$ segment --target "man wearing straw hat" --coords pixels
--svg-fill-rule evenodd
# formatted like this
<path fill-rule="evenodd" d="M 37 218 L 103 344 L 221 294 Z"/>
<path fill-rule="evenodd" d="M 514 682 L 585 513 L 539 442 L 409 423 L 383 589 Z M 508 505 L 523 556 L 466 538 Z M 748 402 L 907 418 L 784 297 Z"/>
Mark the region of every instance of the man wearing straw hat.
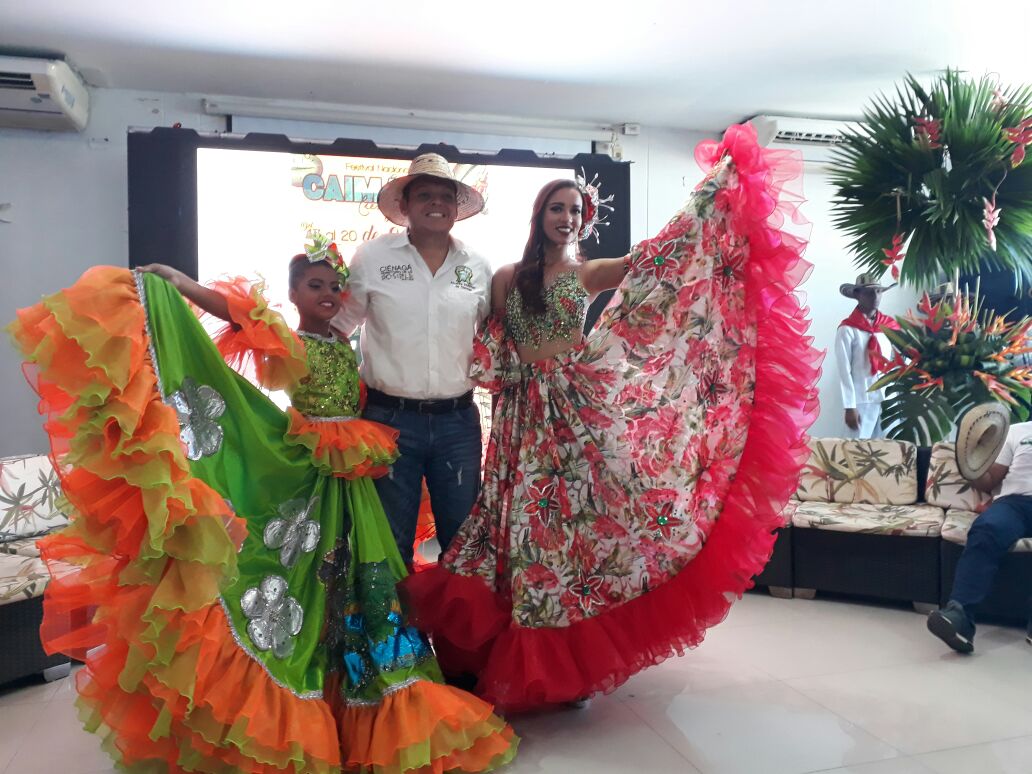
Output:
<path fill-rule="evenodd" d="M 976 517 L 967 533 L 965 547 L 957 566 L 947 606 L 929 614 L 927 625 L 929 630 L 957 652 L 972 653 L 975 627 L 970 608 L 984 600 L 991 590 L 1001 561 L 1018 540 L 1032 537 L 1032 422 L 1016 423 L 1008 429 L 1009 411 L 998 402 L 976 405 L 962 416 L 958 425 L 956 456 L 958 469 L 974 488 L 987 493 L 998 491 L 988 507 Z M 1032 603 L 1026 638 L 1032 646 Z"/>
<path fill-rule="evenodd" d="M 492 273 L 487 260 L 450 235 L 455 222 L 480 213 L 485 203 L 479 192 L 455 178 L 452 167 L 441 155 L 430 153 L 414 158 L 406 175 L 388 182 L 379 192 L 378 205 L 385 218 L 407 230 L 382 236 L 359 247 L 350 266 L 349 293 L 333 325 L 348 334 L 361 324 L 361 375 L 368 389 L 364 417 L 396 428 L 400 455 L 389 475 L 376 480 L 377 489 L 402 557 L 411 565 L 424 476 L 429 491 L 439 543 L 444 551 L 473 506 L 480 486 L 481 432 L 479 412 L 473 401 L 473 384 L 468 376 L 476 327 L 489 311 Z"/>
<path fill-rule="evenodd" d="M 856 301 L 857 305 L 851 314 L 841 322 L 836 334 L 835 353 L 846 428 L 845 437 L 858 438 L 881 438 L 884 434 L 880 421 L 884 390 L 870 391 L 870 387 L 887 368 L 891 354 L 891 345 L 882 330 L 886 328 L 898 330 L 898 324 L 890 317 L 878 311 L 881 295 L 896 284 L 883 287 L 874 274 L 861 274 L 855 283 L 845 283 L 840 286 L 840 294 Z"/>

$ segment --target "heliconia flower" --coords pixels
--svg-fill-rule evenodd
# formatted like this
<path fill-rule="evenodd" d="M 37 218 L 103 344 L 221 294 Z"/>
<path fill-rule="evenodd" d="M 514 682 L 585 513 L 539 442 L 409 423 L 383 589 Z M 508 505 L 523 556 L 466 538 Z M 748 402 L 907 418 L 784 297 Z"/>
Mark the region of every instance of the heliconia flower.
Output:
<path fill-rule="evenodd" d="M 1002 209 L 996 207 L 995 193 L 992 200 L 983 197 L 984 206 L 982 223 L 986 231 L 988 244 L 991 250 L 997 251 L 997 242 L 994 229 L 998 226 Z"/>
<path fill-rule="evenodd" d="M 1004 128 L 1003 132 L 1006 139 L 1017 146 L 1011 156 L 1011 167 L 1015 168 L 1022 164 L 1026 156 L 1025 147 L 1032 144 L 1032 116 L 1021 121 L 1017 126 Z"/>
<path fill-rule="evenodd" d="M 885 254 L 886 258 L 882 260 L 882 264 L 890 267 L 891 273 L 894 280 L 898 280 L 900 276 L 900 271 L 897 264 L 903 261 L 905 257 L 903 250 L 903 234 L 897 232 L 892 239 L 892 244 L 891 248 L 883 248 L 882 251 Z"/>
<path fill-rule="evenodd" d="M 940 142 L 941 122 L 937 119 L 928 119 L 915 117 L 914 121 L 916 125 L 915 134 L 916 139 L 921 146 L 927 149 L 935 149 L 943 147 Z"/>
<path fill-rule="evenodd" d="M 1011 142 L 1023 145 L 1032 143 L 1032 116 L 1020 122 L 1017 126 L 1004 128 L 1003 131 L 1006 138 Z"/>
<path fill-rule="evenodd" d="M 935 388 L 942 389 L 944 386 L 943 377 L 938 377 L 934 379 L 930 378 L 913 386 L 914 391 Z"/>
<path fill-rule="evenodd" d="M 931 303 L 930 295 L 926 292 L 922 295 L 922 298 L 918 304 L 918 310 L 926 316 L 932 316 L 937 310 L 939 308 Z"/>
<path fill-rule="evenodd" d="M 1014 340 L 1023 342 L 1028 338 L 1030 329 L 1032 329 L 1032 319 L 1027 319 L 1019 327 L 1012 331 L 1011 335 Z"/>
<path fill-rule="evenodd" d="M 903 235 L 897 232 L 892 239 L 892 245 L 891 249 L 883 249 L 883 253 L 886 255 L 886 259 L 883 263 L 902 261 L 905 256 L 902 250 Z"/>
<path fill-rule="evenodd" d="M 897 351 L 891 361 L 888 362 L 887 366 L 888 370 L 894 370 L 900 368 L 907 368 L 908 363 L 903 359 L 902 354 Z"/>
<path fill-rule="evenodd" d="M 1032 368 L 1025 367 L 1014 368 L 1010 373 L 1007 374 L 1007 378 L 1011 379 L 1026 387 L 1032 386 Z"/>
<path fill-rule="evenodd" d="M 1002 350 L 1001 354 L 1010 357 L 1017 357 L 1032 353 L 1032 347 L 1023 346 L 1018 342 Z"/>
<path fill-rule="evenodd" d="M 991 109 L 997 112 L 1002 111 L 1007 105 L 1000 88 L 993 89 L 993 97 L 990 103 L 990 109 Z"/>
<path fill-rule="evenodd" d="M 1013 398 L 1007 388 L 1003 385 L 993 376 L 979 370 L 972 371 L 985 385 L 990 392 L 1006 402 L 1016 405 L 1017 401 Z"/>

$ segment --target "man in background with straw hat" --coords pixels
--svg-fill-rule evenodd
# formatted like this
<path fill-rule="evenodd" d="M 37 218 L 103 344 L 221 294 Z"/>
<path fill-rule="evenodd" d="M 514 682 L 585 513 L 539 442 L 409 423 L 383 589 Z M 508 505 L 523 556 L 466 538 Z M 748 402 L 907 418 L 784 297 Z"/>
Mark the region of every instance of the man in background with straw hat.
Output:
<path fill-rule="evenodd" d="M 958 470 L 975 488 L 988 494 L 1000 489 L 991 503 L 973 522 L 967 534 L 966 544 L 958 564 L 948 603 L 944 608 L 931 612 L 927 622 L 928 629 L 953 649 L 962 653 L 972 653 L 975 627 L 969 608 L 981 602 L 990 592 L 1001 561 L 1018 539 L 1032 537 L 1032 422 L 1017 423 L 1008 429 L 1009 411 L 998 402 L 975 406 L 963 415 L 958 425 L 956 452 Z M 1032 614 L 1026 637 L 1032 645 Z"/>
<path fill-rule="evenodd" d="M 407 230 L 382 236 L 359 247 L 350 265 L 349 292 L 333 325 L 348 335 L 361 324 L 361 376 L 368 389 L 365 417 L 397 429 L 400 456 L 388 476 L 376 479 L 377 490 L 404 561 L 411 565 L 424 476 L 429 492 L 439 541 L 443 552 L 473 506 L 480 486 L 481 432 L 479 412 L 473 401 L 473 383 L 468 376 L 476 327 L 490 311 L 491 270 L 487 260 L 450 235 L 455 222 L 480 213 L 485 201 L 479 192 L 454 177 L 452 166 L 440 155 L 431 153 L 414 158 L 406 175 L 388 182 L 379 192 L 378 205 L 385 218 Z"/>
<path fill-rule="evenodd" d="M 884 390 L 870 391 L 870 387 L 887 368 L 892 355 L 891 345 L 882 330 L 886 328 L 898 330 L 898 324 L 890 317 L 879 312 L 878 307 L 882 293 L 896 285 L 882 286 L 874 274 L 861 274 L 855 283 L 845 283 L 840 286 L 840 294 L 858 302 L 851 315 L 841 322 L 836 334 L 835 353 L 846 428 L 845 438 L 881 438 L 884 434 L 880 421 Z"/>

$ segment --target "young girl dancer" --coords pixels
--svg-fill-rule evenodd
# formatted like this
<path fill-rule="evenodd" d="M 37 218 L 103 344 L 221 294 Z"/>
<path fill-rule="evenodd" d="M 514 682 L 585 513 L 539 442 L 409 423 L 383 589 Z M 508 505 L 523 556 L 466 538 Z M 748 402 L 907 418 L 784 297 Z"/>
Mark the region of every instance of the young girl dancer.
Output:
<path fill-rule="evenodd" d="M 42 551 L 54 577 L 47 591 L 43 638 L 48 649 L 90 653 L 76 679 L 85 726 L 101 734 L 111 754 L 129 770 L 281 772 L 427 772 L 488 770 L 512 759 L 517 744 L 511 730 L 479 699 L 443 684 L 434 656 L 399 604 L 394 585 L 406 573 L 372 484 L 396 456 L 393 430 L 358 418 L 360 386 L 351 345 L 330 333 L 329 322 L 339 308 L 346 272 L 333 247 L 319 242 L 290 262 L 290 296 L 301 318 L 296 335 L 265 302 L 260 287 L 241 280 L 204 287 L 169 267 L 154 265 L 135 272 L 107 267 L 92 268 L 74 286 L 20 312 L 12 333 L 33 370 L 65 495 L 73 509 L 69 528 L 44 540 Z M 286 389 L 293 405 L 285 413 L 224 362 L 219 350 L 237 365 L 253 354 L 256 378 L 265 387 Z M 213 344 L 183 298 L 230 323 Z M 68 631 L 67 616 L 93 610 L 87 622 Z"/>

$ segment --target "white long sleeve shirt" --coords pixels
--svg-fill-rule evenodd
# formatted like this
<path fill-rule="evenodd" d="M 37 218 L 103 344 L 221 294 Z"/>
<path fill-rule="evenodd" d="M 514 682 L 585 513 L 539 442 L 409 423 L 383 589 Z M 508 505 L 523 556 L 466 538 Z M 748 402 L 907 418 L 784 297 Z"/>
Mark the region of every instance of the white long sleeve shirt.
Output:
<path fill-rule="evenodd" d="M 361 246 L 351 261 L 346 300 L 332 323 L 348 334 L 361 324 L 361 376 L 368 386 L 393 396 L 416 399 L 444 399 L 460 396 L 474 387 L 468 375 L 473 355 L 473 342 L 477 325 L 490 311 L 491 268 L 486 259 L 454 238 L 446 260 L 436 274 L 432 274 L 406 233 L 387 234 Z"/>
<path fill-rule="evenodd" d="M 885 397 L 884 388 L 870 393 L 869 389 L 879 376 L 872 373 L 867 347 L 870 336 L 875 335 L 883 357 L 890 360 L 892 356 L 892 347 L 887 337 L 882 333 L 871 334 L 850 326 L 842 325 L 837 329 L 835 341 L 835 355 L 843 404 L 843 408 L 848 409 L 857 408 L 857 404 L 872 403 L 881 403 Z"/>

